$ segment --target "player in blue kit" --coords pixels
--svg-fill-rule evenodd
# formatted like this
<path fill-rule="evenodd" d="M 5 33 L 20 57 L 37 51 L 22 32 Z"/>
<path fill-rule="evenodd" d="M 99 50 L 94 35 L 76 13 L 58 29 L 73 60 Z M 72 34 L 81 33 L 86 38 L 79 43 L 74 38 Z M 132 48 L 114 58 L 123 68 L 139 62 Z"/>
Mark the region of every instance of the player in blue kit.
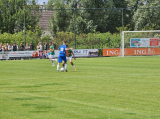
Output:
<path fill-rule="evenodd" d="M 73 49 L 71 48 L 67 48 L 66 45 L 66 41 L 63 41 L 63 45 L 60 46 L 59 49 L 60 50 L 59 55 L 57 67 L 57 72 L 59 72 L 59 66 L 62 61 L 63 60 L 65 64 L 65 70 L 67 73 L 67 63 L 66 54 L 66 50 Z"/>

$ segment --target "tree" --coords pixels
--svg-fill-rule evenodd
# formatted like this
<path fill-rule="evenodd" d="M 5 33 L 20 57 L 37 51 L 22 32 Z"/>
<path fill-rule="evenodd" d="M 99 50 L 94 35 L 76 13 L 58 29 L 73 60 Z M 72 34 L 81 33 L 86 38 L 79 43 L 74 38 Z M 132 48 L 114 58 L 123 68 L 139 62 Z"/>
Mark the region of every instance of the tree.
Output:
<path fill-rule="evenodd" d="M 145 27 L 146 28 L 150 27 L 154 27 L 156 28 L 154 29 L 159 29 L 160 27 L 155 27 L 156 26 L 160 26 L 160 10 L 159 8 L 155 8 L 155 7 L 159 7 L 160 1 L 158 0 L 148 0 L 146 1 L 145 1 L 138 6 L 138 8 L 142 8 L 141 9 L 137 9 L 133 16 L 133 21 L 131 22 L 133 22 L 135 27 L 133 28 L 136 30 L 141 30 Z"/>
<path fill-rule="evenodd" d="M 51 21 L 53 21 L 53 25 L 52 23 L 54 33 L 62 30 L 63 28 L 60 27 L 65 27 L 65 32 L 66 31 L 74 31 L 74 15 L 75 13 L 75 17 L 76 33 L 87 33 L 97 31 L 101 32 L 102 33 L 110 31 L 111 33 L 118 32 L 116 28 L 117 27 L 121 27 L 122 25 L 122 10 L 120 9 L 118 10 L 117 8 L 127 7 L 127 2 L 124 0 L 59 0 L 61 1 L 53 0 L 49 0 L 48 5 L 47 4 L 48 8 L 54 3 L 54 9 L 62 9 L 62 5 L 63 7 L 63 9 L 72 9 L 70 10 L 57 10 L 55 11 Z M 126 25 L 130 23 L 130 20 L 128 19 L 129 13 L 126 13 L 129 11 L 124 11 L 125 21 Z M 68 24 L 59 26 L 56 21 L 58 21 L 58 19 L 64 24 L 65 21 Z M 112 8 L 110 9 L 101 9 L 103 8 Z M 98 8 L 99 9 L 94 9 L 94 8 Z M 75 7 L 75 12 L 74 10 Z M 61 4 L 61 8 L 60 6 Z M 83 7 L 83 11 L 82 9 Z"/>
<path fill-rule="evenodd" d="M 69 24 L 70 21 L 69 20 L 71 19 L 71 15 L 69 14 L 67 10 L 63 10 L 66 8 L 65 4 L 62 3 L 62 1 L 55 0 L 54 9 L 58 9 L 60 10 L 55 10 L 53 15 L 49 21 L 50 22 L 50 26 L 54 35 L 55 34 L 58 32 L 63 31 L 67 31 Z"/>
<path fill-rule="evenodd" d="M 32 1 L 32 5 L 28 5 L 29 0 L 1 0 L 0 5 L 0 12 L 1 10 L 0 18 L 0 29 L 2 33 L 6 32 L 8 33 L 12 33 L 24 30 L 24 15 L 25 13 L 26 26 L 30 25 L 31 26 L 36 26 L 38 22 L 39 18 L 39 16 L 38 12 L 33 12 L 29 10 L 25 10 L 24 12 L 24 9 L 30 9 L 34 7 L 35 6 L 37 6 L 34 1 L 36 0 L 34 0 Z"/>

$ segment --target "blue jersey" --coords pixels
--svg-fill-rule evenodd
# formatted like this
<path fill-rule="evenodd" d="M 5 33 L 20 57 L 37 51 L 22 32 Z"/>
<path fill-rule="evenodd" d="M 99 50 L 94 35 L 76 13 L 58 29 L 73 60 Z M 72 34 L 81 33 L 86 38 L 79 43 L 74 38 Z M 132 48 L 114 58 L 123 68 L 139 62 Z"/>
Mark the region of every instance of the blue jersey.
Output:
<path fill-rule="evenodd" d="M 66 55 L 66 50 L 65 52 L 66 46 L 67 45 L 61 45 L 59 48 L 60 52 L 58 53 L 61 55 Z"/>

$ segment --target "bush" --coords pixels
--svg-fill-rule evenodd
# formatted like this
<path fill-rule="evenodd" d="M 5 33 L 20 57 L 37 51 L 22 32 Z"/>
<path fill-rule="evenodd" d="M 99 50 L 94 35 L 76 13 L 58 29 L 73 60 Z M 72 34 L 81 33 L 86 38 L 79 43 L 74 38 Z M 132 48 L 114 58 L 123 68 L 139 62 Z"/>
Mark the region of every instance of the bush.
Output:
<path fill-rule="evenodd" d="M 119 48 L 121 44 L 121 38 L 120 34 L 112 34 L 108 32 L 106 33 L 101 33 L 97 32 L 95 33 L 91 33 L 85 34 L 83 33 L 78 35 L 77 33 L 76 38 L 76 49 L 90 49 L 107 48 Z M 71 32 L 58 32 L 54 38 L 55 43 L 56 41 L 57 46 L 60 46 L 62 44 L 63 40 L 66 40 L 69 45 L 69 47 L 73 47 L 74 49 L 74 34 Z"/>
<path fill-rule="evenodd" d="M 66 40 L 68 45 L 73 48 L 76 44 L 76 49 L 91 49 L 108 48 L 119 48 L 121 44 L 121 39 L 120 34 L 111 34 L 110 32 L 104 33 L 99 33 L 99 32 L 84 34 L 84 33 L 76 35 L 76 43 L 75 45 L 74 38 L 74 33 L 70 32 L 59 32 L 54 36 L 54 41 L 57 46 L 57 49 L 61 44 L 62 46 L 63 41 Z M 1 42 L 4 44 L 6 43 L 13 44 L 15 41 L 19 47 L 20 43 L 28 42 L 30 45 L 31 41 L 36 51 L 37 42 L 41 41 L 43 45 L 46 42 L 53 41 L 53 39 L 50 38 L 52 37 L 48 35 L 44 36 L 41 37 L 41 36 L 38 30 L 34 31 L 28 30 L 27 29 L 25 37 L 26 39 L 24 42 L 24 33 L 22 32 L 20 32 L 12 34 L 6 33 L 0 34 L 0 44 Z"/>

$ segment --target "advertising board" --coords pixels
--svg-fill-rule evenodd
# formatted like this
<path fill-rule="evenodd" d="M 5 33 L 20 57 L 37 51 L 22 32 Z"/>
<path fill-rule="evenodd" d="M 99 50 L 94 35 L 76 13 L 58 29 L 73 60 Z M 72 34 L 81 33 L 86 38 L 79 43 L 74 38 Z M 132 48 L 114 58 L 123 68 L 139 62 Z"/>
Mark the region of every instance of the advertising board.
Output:
<path fill-rule="evenodd" d="M 131 38 L 130 41 L 130 47 L 158 47 L 159 45 L 159 38 Z"/>
<path fill-rule="evenodd" d="M 141 55 L 160 55 L 160 48 L 124 48 L 124 55 L 128 56 Z M 103 56 L 120 56 L 121 54 L 120 49 L 116 48 L 114 49 L 103 49 Z"/>
<path fill-rule="evenodd" d="M 4 54 L 0 54 L 0 60 L 4 60 L 9 59 L 9 57 L 8 53 L 2 53 Z"/>
<path fill-rule="evenodd" d="M 11 57 L 17 58 L 22 57 L 20 58 L 27 57 L 38 57 L 39 55 L 39 51 L 13 51 L 9 52 L 9 58 L 13 58 Z"/>

